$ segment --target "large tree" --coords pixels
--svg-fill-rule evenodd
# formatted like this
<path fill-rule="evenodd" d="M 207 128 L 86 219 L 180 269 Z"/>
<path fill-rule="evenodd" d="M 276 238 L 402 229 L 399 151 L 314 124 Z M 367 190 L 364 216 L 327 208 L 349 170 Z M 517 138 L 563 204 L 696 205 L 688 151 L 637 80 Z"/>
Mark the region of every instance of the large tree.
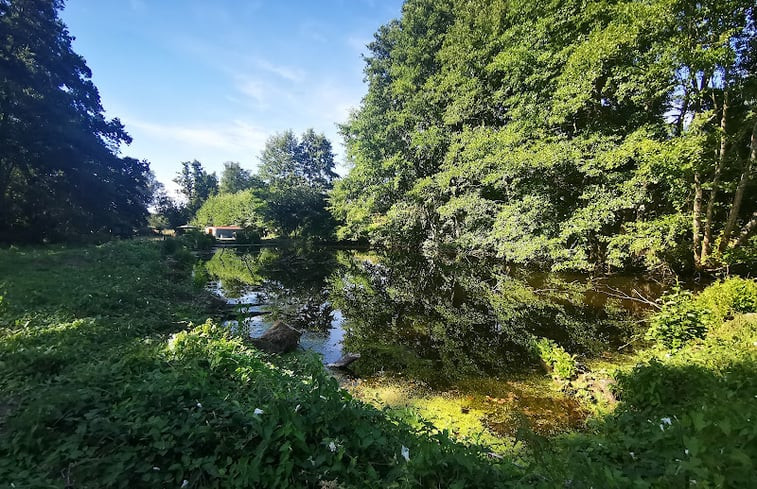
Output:
<path fill-rule="evenodd" d="M 230 194 L 250 189 L 258 189 L 262 187 L 262 182 L 249 171 L 241 167 L 240 163 L 228 161 L 224 163 L 224 168 L 221 175 L 219 191 L 222 194 Z"/>
<path fill-rule="evenodd" d="M 305 131 L 299 139 L 291 130 L 273 136 L 268 140 L 260 158 L 261 164 L 258 175 L 266 185 L 264 196 L 266 203 L 265 211 L 268 219 L 282 234 L 309 237 L 330 238 L 335 225 L 326 207 L 327 192 L 331 190 L 334 180 L 337 176 L 334 170 L 334 160 L 331 144 L 326 137 L 311 130 Z"/>
<path fill-rule="evenodd" d="M 198 160 L 181 162 L 181 167 L 173 181 L 179 186 L 179 190 L 185 199 L 185 211 L 187 220 L 192 218 L 205 201 L 212 196 L 218 194 L 218 180 L 215 173 L 208 173 Z"/>
<path fill-rule="evenodd" d="M 366 236 L 379 243 L 423 246 L 426 251 L 449 248 L 466 253 L 493 254 L 512 262 L 562 269 L 591 270 L 638 266 L 650 269 L 718 266 L 723 262 L 744 260 L 744 250 L 755 249 L 756 214 L 755 142 L 755 6 L 752 0 L 686 0 L 524 2 L 407 0 L 401 18 L 378 29 L 364 68 L 370 86 L 361 106 L 342 128 L 353 169 L 334 189 L 332 204 L 335 215 L 346 223 L 338 232 L 343 237 Z"/>
<path fill-rule="evenodd" d="M 84 59 L 72 50 L 72 38 L 57 14 L 64 4 L 58 0 L 2 0 L 0 8 L 0 241 L 61 239 L 97 233 L 129 234 L 144 222 L 150 197 L 147 187 L 148 163 L 118 156 L 119 145 L 132 142 L 120 121 L 106 119 L 98 92 L 91 80 L 91 73 Z"/>

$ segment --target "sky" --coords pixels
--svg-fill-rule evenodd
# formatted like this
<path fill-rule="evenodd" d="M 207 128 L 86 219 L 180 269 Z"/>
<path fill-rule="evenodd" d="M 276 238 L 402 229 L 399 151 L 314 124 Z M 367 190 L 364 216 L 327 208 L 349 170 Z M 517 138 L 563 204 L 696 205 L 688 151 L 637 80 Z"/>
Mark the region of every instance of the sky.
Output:
<path fill-rule="evenodd" d="M 335 147 L 338 173 L 345 174 L 344 148 L 336 125 L 346 120 L 350 110 L 356 108 L 368 88 L 364 85 L 362 56 L 378 27 L 400 16 L 402 0 L 69 0 L 61 16 L 75 40 L 73 49 L 87 60 L 108 118 L 119 117 L 134 140 L 131 145 L 122 147 L 122 154 L 149 161 L 157 177 L 170 189 L 176 188 L 172 181 L 182 161 L 199 160 L 207 170 L 221 172 L 224 161 L 235 161 L 254 172 L 266 140 L 275 133 L 291 128 L 298 134 L 310 127 L 325 134 Z"/>

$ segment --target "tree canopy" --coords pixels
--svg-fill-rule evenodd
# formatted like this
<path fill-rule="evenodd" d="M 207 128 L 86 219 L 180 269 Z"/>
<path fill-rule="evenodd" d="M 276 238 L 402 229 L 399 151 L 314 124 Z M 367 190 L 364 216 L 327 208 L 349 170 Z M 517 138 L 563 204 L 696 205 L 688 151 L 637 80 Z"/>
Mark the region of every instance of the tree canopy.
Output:
<path fill-rule="evenodd" d="M 682 0 L 526 2 L 407 0 L 401 18 L 378 29 L 364 67 L 369 89 L 360 107 L 342 127 L 353 169 L 333 190 L 332 210 L 345 224 L 339 228 L 340 237 L 368 237 L 377 244 L 414 244 L 428 251 L 443 249 L 495 255 L 512 262 L 558 269 L 607 270 L 629 267 L 660 269 L 718 266 L 722 263 L 742 262 L 754 255 L 757 208 L 754 160 L 757 150 L 755 5 L 751 0 L 709 0 L 694 3 Z"/>
<path fill-rule="evenodd" d="M 177 173 L 177 177 L 173 180 L 179 187 L 179 191 L 186 200 L 185 205 L 186 218 L 188 219 L 192 217 L 208 198 L 218 193 L 218 180 L 216 174 L 206 172 L 201 163 L 197 160 L 181 162 L 181 168 Z"/>
<path fill-rule="evenodd" d="M 119 156 L 119 145 L 131 143 L 131 139 L 118 119 L 106 119 L 98 92 L 91 80 L 91 72 L 84 59 L 72 50 L 72 38 L 57 14 L 64 2 L 57 0 L 0 1 L 0 148 L 0 241 L 32 241 L 64 239 L 96 233 L 128 235 L 144 223 L 150 198 L 147 184 L 149 166 L 147 162 Z"/>
<path fill-rule="evenodd" d="M 325 136 L 316 133 L 312 129 L 304 132 L 299 139 L 291 130 L 274 135 L 268 140 L 260 158 L 261 162 L 258 175 L 266 185 L 263 197 L 266 202 L 264 209 L 267 218 L 281 234 L 286 235 L 328 238 L 333 232 L 334 222 L 326 207 L 327 201 L 327 192 L 332 188 L 333 182 L 337 175 L 334 171 L 334 159 L 331 144 Z"/>
<path fill-rule="evenodd" d="M 230 161 L 224 163 L 224 168 L 222 172 L 220 181 L 219 192 L 223 194 L 229 194 L 254 188 L 261 188 L 262 182 L 248 170 L 242 168 L 239 163 Z"/>

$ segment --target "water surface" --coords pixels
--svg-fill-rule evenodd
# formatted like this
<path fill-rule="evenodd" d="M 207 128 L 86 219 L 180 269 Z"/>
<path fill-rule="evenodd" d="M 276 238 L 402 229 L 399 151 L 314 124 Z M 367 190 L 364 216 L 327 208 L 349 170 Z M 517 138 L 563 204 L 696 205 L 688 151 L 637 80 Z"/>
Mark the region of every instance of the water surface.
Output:
<path fill-rule="evenodd" d="M 277 318 L 303 331 L 302 347 L 321 354 L 325 364 L 337 360 L 344 351 L 361 353 L 362 358 L 354 364 L 354 372 L 367 377 L 378 372 L 402 373 L 429 382 L 443 383 L 470 376 L 495 376 L 539 367 L 529 347 L 531 339 L 544 336 L 584 358 L 622 347 L 638 329 L 640 317 L 648 306 L 644 300 L 657 298 L 665 287 L 660 283 L 628 275 L 597 279 L 575 274 L 534 273 L 508 268 L 497 262 L 467 258 L 449 259 L 403 254 L 382 254 L 353 250 L 339 250 L 310 247 L 217 249 L 205 265 L 212 279 L 211 287 L 237 309 L 237 320 L 229 321 L 229 326 L 254 337 L 263 333 Z"/>

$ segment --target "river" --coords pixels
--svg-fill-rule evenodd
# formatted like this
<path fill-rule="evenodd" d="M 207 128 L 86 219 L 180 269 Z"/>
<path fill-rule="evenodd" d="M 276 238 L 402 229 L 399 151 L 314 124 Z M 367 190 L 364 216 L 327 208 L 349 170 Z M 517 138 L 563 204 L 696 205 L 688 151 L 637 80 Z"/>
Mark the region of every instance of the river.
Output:
<path fill-rule="evenodd" d="M 649 306 L 643 301 L 658 298 L 666 287 L 657 281 L 631 276 L 591 277 L 586 275 L 524 272 L 491 260 L 426 258 L 421 256 L 299 246 L 282 248 L 218 248 L 205 263 L 211 289 L 236 307 L 236 315 L 226 324 L 248 336 L 260 336 L 277 318 L 305 332 L 300 345 L 321 355 L 325 364 L 336 361 L 345 352 L 362 354 L 352 371 L 361 377 L 381 372 L 403 373 L 442 386 L 462 377 L 498 375 L 532 369 L 538 364 L 529 347 L 532 338 L 541 337 L 552 339 L 569 352 L 585 358 L 620 349 L 640 330 L 640 318 Z"/>

